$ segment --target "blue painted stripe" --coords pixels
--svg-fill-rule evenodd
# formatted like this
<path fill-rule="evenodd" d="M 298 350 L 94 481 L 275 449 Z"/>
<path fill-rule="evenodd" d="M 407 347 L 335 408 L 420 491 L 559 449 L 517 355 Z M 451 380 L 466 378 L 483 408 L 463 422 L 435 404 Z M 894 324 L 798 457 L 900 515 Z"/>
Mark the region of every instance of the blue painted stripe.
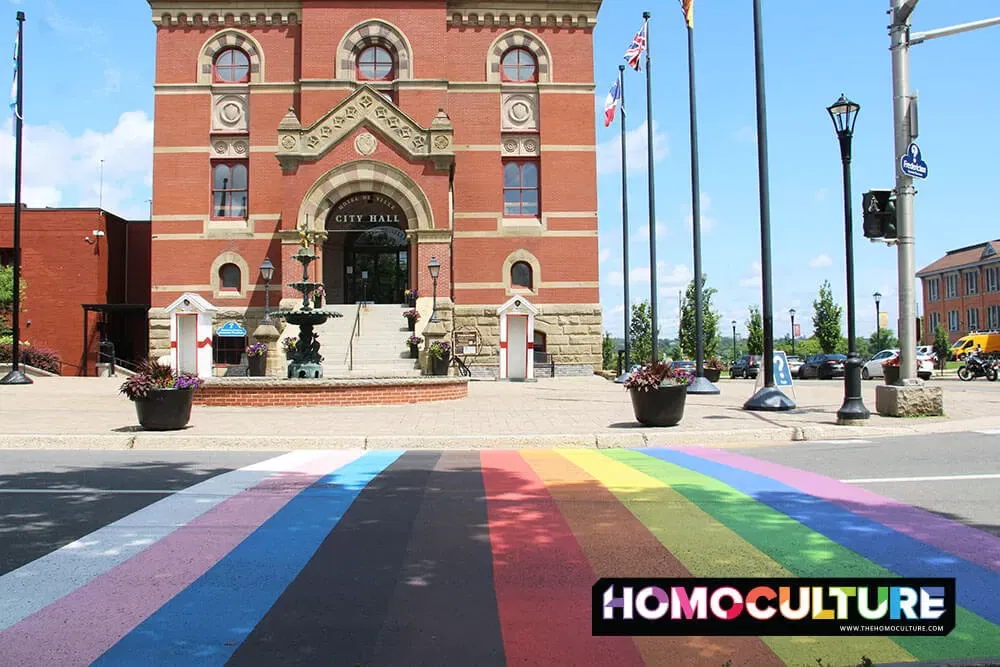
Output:
<path fill-rule="evenodd" d="M 903 577 L 955 577 L 960 606 L 994 623 L 1000 623 L 1000 601 L 995 594 L 1000 588 L 1000 575 L 848 510 L 784 484 L 768 477 L 677 451 L 648 448 L 643 453 L 717 479 L 761 503 L 787 515 L 804 525 L 875 563 Z"/>
<path fill-rule="evenodd" d="M 176 665 L 213 667 L 224 665 L 288 586 L 306 565 L 363 489 L 404 452 L 370 452 L 319 480 L 296 496 L 216 565 L 105 652 L 94 664 L 103 666 L 122 665 Z"/>

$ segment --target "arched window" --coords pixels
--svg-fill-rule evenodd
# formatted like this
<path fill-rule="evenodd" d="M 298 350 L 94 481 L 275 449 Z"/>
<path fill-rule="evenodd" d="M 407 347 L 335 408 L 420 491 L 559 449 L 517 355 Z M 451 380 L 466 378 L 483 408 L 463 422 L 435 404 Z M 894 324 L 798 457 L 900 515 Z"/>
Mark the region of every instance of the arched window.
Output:
<path fill-rule="evenodd" d="M 518 47 L 506 51 L 501 62 L 501 81 L 523 83 L 538 82 L 538 69 L 536 57 L 526 49 Z"/>
<path fill-rule="evenodd" d="M 221 266 L 219 270 L 220 290 L 228 290 L 239 291 L 241 287 L 241 272 L 238 266 L 232 263 L 226 263 Z"/>
<path fill-rule="evenodd" d="M 504 166 L 504 216 L 539 216 L 539 184 L 538 163 L 531 161 L 505 161 Z"/>
<path fill-rule="evenodd" d="M 511 268 L 511 288 L 533 289 L 533 284 L 532 267 L 526 262 L 520 261 L 513 264 Z"/>
<path fill-rule="evenodd" d="M 372 81 L 395 81 L 395 60 L 392 52 L 385 47 L 378 45 L 371 45 L 362 49 L 357 58 L 357 80 Z"/>
<path fill-rule="evenodd" d="M 219 52 L 213 62 L 214 82 L 219 83 L 245 83 L 250 81 L 250 58 L 245 52 L 237 48 L 228 48 Z"/>
<path fill-rule="evenodd" d="M 213 163 L 213 203 L 212 216 L 219 218 L 246 218 L 248 202 L 248 173 L 247 164 L 243 161 Z"/>

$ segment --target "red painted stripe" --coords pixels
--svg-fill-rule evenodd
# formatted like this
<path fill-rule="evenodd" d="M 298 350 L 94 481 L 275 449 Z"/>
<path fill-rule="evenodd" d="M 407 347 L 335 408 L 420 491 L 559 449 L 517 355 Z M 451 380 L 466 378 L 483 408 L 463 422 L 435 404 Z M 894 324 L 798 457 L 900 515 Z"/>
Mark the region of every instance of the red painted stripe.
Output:
<path fill-rule="evenodd" d="M 527 349 L 532 350 L 534 349 L 534 344 L 532 341 L 528 341 L 527 344 Z"/>
<path fill-rule="evenodd" d="M 506 349 L 508 346 L 507 341 L 500 341 L 499 345 L 501 349 Z"/>
<path fill-rule="evenodd" d="M 554 500 L 528 463 L 516 452 L 490 451 L 481 453 L 483 481 L 487 500 L 487 513 L 494 565 L 494 582 L 507 664 L 514 665 L 642 665 L 643 661 L 633 641 L 626 637 L 592 637 L 591 632 L 591 589 L 597 578 Z"/>

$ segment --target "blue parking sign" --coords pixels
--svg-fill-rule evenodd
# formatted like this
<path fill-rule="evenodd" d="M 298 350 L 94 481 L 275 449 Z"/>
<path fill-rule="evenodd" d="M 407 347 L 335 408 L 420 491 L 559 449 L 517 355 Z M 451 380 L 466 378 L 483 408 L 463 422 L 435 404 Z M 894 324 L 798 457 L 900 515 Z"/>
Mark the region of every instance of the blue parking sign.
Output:
<path fill-rule="evenodd" d="M 784 351 L 774 351 L 773 365 L 774 379 L 776 386 L 792 386 L 793 382 L 786 355 Z"/>

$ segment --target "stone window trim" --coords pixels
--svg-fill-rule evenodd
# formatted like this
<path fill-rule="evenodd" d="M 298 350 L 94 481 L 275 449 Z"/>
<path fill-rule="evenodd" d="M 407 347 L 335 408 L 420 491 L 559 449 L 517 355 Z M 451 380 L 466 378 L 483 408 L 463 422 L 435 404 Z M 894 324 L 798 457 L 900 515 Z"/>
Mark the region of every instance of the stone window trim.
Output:
<path fill-rule="evenodd" d="M 377 45 L 388 49 L 394 56 L 395 80 L 408 80 L 413 78 L 412 64 L 413 60 L 413 51 L 409 41 L 401 29 L 386 21 L 379 19 L 371 19 L 358 24 L 351 28 L 340 42 L 337 52 L 335 79 L 339 80 L 354 81 L 358 80 L 357 57 L 367 46 Z"/>
<path fill-rule="evenodd" d="M 507 296 L 521 295 L 530 296 L 538 294 L 538 286 L 542 283 L 540 262 L 532 253 L 524 249 L 518 249 L 507 256 L 502 267 L 502 276 L 501 281 L 505 288 L 505 292 Z M 514 265 L 520 262 L 526 263 L 531 269 L 532 288 L 517 287 L 512 284 L 512 270 Z"/>
<path fill-rule="evenodd" d="M 216 57 L 221 51 L 231 48 L 242 50 L 248 57 L 250 61 L 249 83 L 262 83 L 264 79 L 264 58 L 263 51 L 259 43 L 250 34 L 240 30 L 230 28 L 219 31 L 210 37 L 199 52 L 198 63 L 197 82 L 203 84 L 210 84 L 222 86 L 239 85 L 246 85 L 246 83 L 223 83 L 215 80 L 214 63 Z"/>
<path fill-rule="evenodd" d="M 227 251 L 220 254 L 214 259 L 210 268 L 210 282 L 214 298 L 223 299 L 241 298 L 248 294 L 250 290 L 249 280 L 250 272 L 249 266 L 245 259 L 237 253 L 231 251 Z M 227 264 L 233 264 L 240 270 L 240 288 L 236 290 L 223 288 L 221 278 L 222 267 Z"/>
<path fill-rule="evenodd" d="M 537 67 L 536 72 L 536 83 L 549 83 L 553 82 L 551 52 L 546 44 L 539 35 L 521 28 L 507 31 L 499 36 L 491 45 L 487 53 L 486 66 L 486 81 L 492 83 L 502 83 L 502 59 L 510 51 L 515 48 L 522 48 L 534 55 Z"/>

